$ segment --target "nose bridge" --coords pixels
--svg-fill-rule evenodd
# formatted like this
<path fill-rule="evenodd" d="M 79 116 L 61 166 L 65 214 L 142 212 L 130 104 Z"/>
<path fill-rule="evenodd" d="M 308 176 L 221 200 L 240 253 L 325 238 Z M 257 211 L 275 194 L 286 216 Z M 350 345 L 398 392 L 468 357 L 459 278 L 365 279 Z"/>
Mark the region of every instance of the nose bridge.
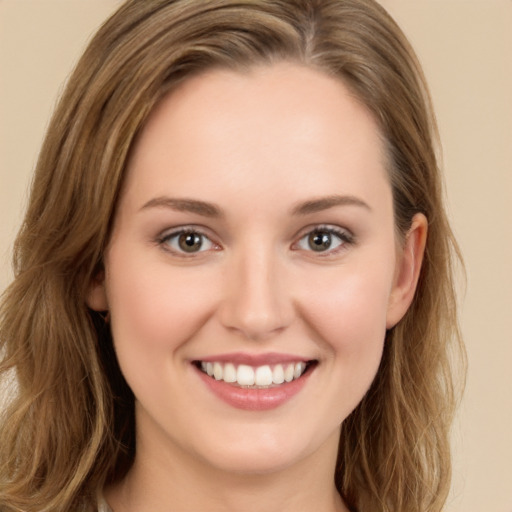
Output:
<path fill-rule="evenodd" d="M 285 277 L 278 255 L 269 244 L 252 244 L 239 249 L 233 256 L 228 273 L 226 290 L 222 312 L 222 321 L 227 328 L 238 331 L 249 339 L 265 339 L 286 328 L 291 319 L 292 311 L 292 302 L 285 285 Z"/>

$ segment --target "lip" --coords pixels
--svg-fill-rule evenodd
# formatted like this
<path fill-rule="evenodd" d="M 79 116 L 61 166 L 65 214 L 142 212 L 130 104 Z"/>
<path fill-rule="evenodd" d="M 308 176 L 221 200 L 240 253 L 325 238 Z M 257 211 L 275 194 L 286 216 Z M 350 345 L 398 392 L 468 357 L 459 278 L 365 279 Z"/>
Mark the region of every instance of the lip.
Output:
<path fill-rule="evenodd" d="M 316 366 L 312 365 L 301 377 L 288 383 L 284 383 L 274 387 L 256 389 L 240 387 L 208 376 L 196 366 L 192 365 L 195 372 L 210 391 L 218 398 L 232 407 L 248 411 L 265 411 L 277 408 L 289 401 L 302 390 L 307 383 Z M 288 355 L 286 360 L 279 354 L 271 354 L 279 358 L 275 359 L 268 354 L 260 356 L 255 356 L 244 354 L 239 354 L 240 358 L 233 360 L 234 354 L 230 354 L 228 359 L 224 359 L 219 356 L 204 359 L 200 361 L 211 362 L 215 361 L 222 362 L 232 362 L 257 366 L 264 364 L 277 364 L 286 362 L 309 361 L 306 359 Z"/>
<path fill-rule="evenodd" d="M 234 352 L 232 353 L 218 354 L 213 356 L 201 358 L 197 358 L 196 361 L 209 362 L 232 363 L 237 365 L 242 364 L 255 367 L 266 365 L 271 365 L 302 362 L 307 362 L 313 360 L 312 358 L 305 358 L 301 356 L 276 352 L 260 354 L 249 354 L 238 352 Z"/>

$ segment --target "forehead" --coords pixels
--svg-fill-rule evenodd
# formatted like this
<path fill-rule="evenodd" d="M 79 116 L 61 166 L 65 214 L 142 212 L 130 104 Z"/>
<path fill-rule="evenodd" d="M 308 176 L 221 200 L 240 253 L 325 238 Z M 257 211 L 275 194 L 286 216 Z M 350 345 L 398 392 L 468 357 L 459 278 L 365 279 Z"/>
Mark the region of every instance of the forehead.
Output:
<path fill-rule="evenodd" d="M 135 145 L 128 168 L 127 184 L 142 194 L 151 195 L 159 188 L 164 191 L 189 195 L 193 189 L 194 195 L 209 195 L 213 179 L 228 189 L 267 192 L 270 186 L 280 187 L 281 193 L 300 185 L 312 195 L 324 195 L 330 187 L 336 193 L 352 193 L 387 181 L 384 165 L 383 145 L 378 127 L 372 116 L 341 82 L 319 71 L 291 63 L 279 63 L 254 68 L 247 72 L 215 69 L 187 80 L 160 102 L 150 116 Z M 340 184 L 340 177 L 345 174 L 345 184 Z M 338 190 L 340 185 L 354 190 Z"/>

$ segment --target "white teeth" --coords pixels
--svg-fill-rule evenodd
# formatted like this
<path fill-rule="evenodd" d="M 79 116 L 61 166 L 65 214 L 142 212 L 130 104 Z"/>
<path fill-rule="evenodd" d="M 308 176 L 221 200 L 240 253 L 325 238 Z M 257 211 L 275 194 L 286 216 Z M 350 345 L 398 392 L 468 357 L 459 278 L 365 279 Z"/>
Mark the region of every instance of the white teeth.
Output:
<path fill-rule="evenodd" d="M 300 362 L 296 364 L 294 370 L 294 377 L 295 379 L 299 378 L 305 369 L 305 364 L 301 362 Z"/>
<path fill-rule="evenodd" d="M 216 362 L 213 365 L 213 375 L 216 380 L 222 380 L 223 378 L 223 368 L 221 364 L 222 363 Z"/>
<path fill-rule="evenodd" d="M 277 364 L 272 367 L 269 365 L 264 365 L 257 367 L 241 364 L 237 367 L 232 363 L 210 362 L 201 362 L 200 367 L 203 372 L 216 380 L 222 380 L 228 383 L 235 383 L 241 386 L 250 386 L 267 387 L 272 385 L 278 385 L 291 382 L 295 379 L 298 379 L 305 371 L 307 366 L 305 362 L 290 363 L 285 365 Z"/>
<path fill-rule="evenodd" d="M 235 367 L 232 363 L 227 363 L 224 368 L 224 376 L 223 380 L 229 383 L 233 383 L 237 381 L 237 371 Z"/>
<path fill-rule="evenodd" d="M 253 368 L 249 366 L 245 365 L 239 365 L 237 371 L 237 383 L 240 385 L 255 385 L 255 373 Z"/>
<path fill-rule="evenodd" d="M 272 382 L 275 384 L 282 384 L 284 381 L 284 371 L 283 366 L 279 364 L 275 366 L 273 371 L 272 374 Z"/>
<path fill-rule="evenodd" d="M 294 377 L 294 373 L 295 367 L 293 364 L 289 364 L 284 371 L 284 379 L 286 382 L 290 382 L 292 381 Z"/>
<path fill-rule="evenodd" d="M 255 376 L 255 384 L 259 386 L 269 386 L 272 382 L 272 371 L 268 365 L 264 365 L 266 366 L 261 366 L 256 369 Z"/>

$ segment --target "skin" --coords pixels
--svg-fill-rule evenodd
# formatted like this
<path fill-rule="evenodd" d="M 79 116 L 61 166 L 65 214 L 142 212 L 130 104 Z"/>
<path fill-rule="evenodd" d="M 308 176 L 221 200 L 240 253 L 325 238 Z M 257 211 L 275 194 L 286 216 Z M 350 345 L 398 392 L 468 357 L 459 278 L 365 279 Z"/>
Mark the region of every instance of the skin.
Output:
<path fill-rule="evenodd" d="M 397 240 L 393 216 L 392 193 L 385 167 L 382 141 L 375 120 L 339 81 L 299 65 L 280 63 L 241 73 L 223 70 L 210 71 L 184 83 L 157 106 L 135 145 L 105 258 L 105 273 L 92 283 L 87 303 L 96 310 L 109 310 L 115 346 L 123 374 L 136 395 L 137 452 L 133 468 L 122 482 L 105 493 L 115 512 L 181 510 L 238 511 L 347 510 L 332 484 L 341 423 L 359 403 L 376 375 L 387 331 L 403 317 L 414 296 L 428 227 L 423 215 L 415 216 L 404 243 Z M 243 411 L 221 401 L 204 385 L 191 361 L 230 352 L 257 354 L 276 352 L 296 355 L 318 362 L 301 391 L 283 405 L 268 411 Z M 201 250 L 192 254 L 180 252 L 178 237 L 168 238 L 173 231 L 192 226 L 205 236 Z M 309 232 L 336 228 L 325 251 L 314 251 L 308 241 Z M 201 201 L 213 204 L 218 214 L 199 208 L 171 202 L 168 198 Z"/>

